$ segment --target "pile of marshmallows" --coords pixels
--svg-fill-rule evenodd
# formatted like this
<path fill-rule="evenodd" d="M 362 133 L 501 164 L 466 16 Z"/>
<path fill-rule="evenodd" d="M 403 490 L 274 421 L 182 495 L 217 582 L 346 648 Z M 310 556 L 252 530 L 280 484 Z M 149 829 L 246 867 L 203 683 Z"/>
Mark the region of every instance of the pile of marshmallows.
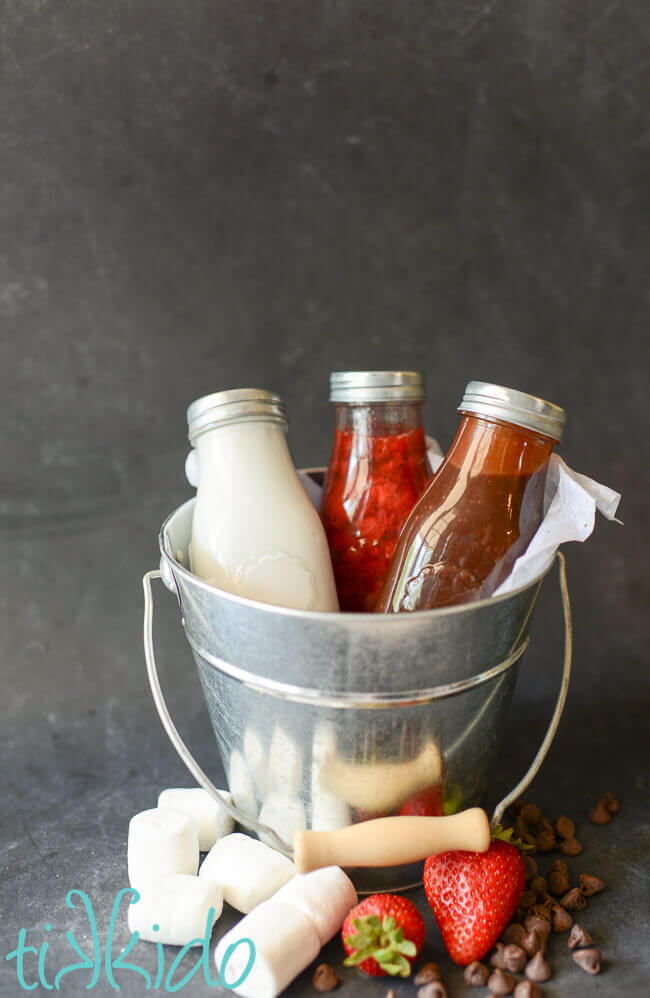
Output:
<path fill-rule="evenodd" d="M 140 900 L 128 906 L 128 928 L 145 940 L 181 946 L 202 944 L 210 909 L 214 909 L 214 924 L 221 915 L 224 901 L 246 916 L 218 942 L 214 955 L 218 971 L 229 948 L 239 940 L 250 939 L 255 947 L 255 961 L 244 981 L 233 990 L 244 998 L 275 998 L 317 956 L 321 948 L 337 933 L 350 909 L 358 902 L 353 884 L 339 867 L 330 867 L 297 876 L 293 862 L 260 841 L 234 831 L 235 823 L 204 789 L 165 789 L 159 796 L 158 807 L 138 813 L 130 821 L 128 839 L 128 873 L 130 885 L 140 893 Z M 238 945 L 227 960 L 229 982 L 240 980 L 252 954 L 249 945 Z M 208 853 L 199 869 L 199 852 Z M 225 790 L 219 792 L 228 803 L 231 797 Z"/>

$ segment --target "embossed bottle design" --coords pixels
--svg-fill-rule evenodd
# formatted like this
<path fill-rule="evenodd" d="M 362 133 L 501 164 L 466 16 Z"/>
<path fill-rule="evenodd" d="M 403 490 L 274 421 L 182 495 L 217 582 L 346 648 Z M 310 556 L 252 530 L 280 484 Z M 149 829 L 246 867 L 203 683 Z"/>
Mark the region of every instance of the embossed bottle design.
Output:
<path fill-rule="evenodd" d="M 377 612 L 396 613 L 447 606 L 491 596 L 509 573 L 516 559 L 524 552 L 542 520 L 545 483 L 549 457 L 555 444 L 560 441 L 566 416 L 562 408 L 522 392 L 480 382 L 469 382 L 459 410 L 464 416 L 449 452 L 407 520 L 391 562 L 377 606 Z"/>
<path fill-rule="evenodd" d="M 330 556 L 322 524 L 296 473 L 286 442 L 287 418 L 279 396 L 258 389 L 242 389 L 217 393 L 197 400 L 188 408 L 188 433 L 199 459 L 199 484 L 194 514 L 190 554 L 192 571 L 210 584 L 238 595 L 281 606 L 308 610 L 337 611 L 338 605 Z"/>

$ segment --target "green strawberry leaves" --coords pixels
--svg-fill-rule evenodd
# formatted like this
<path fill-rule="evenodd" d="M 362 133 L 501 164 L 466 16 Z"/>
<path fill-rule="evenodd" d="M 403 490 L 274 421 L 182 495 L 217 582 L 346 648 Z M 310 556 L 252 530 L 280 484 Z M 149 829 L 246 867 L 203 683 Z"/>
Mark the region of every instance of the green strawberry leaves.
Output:
<path fill-rule="evenodd" d="M 344 966 L 357 966 L 372 957 L 388 975 L 406 977 L 410 975 L 411 967 L 408 957 L 414 958 L 417 954 L 417 947 L 411 940 L 405 939 L 403 930 L 392 916 L 385 916 L 381 919 L 376 914 L 353 919 L 355 934 L 345 937 L 345 942 L 355 950 L 344 961 Z"/>

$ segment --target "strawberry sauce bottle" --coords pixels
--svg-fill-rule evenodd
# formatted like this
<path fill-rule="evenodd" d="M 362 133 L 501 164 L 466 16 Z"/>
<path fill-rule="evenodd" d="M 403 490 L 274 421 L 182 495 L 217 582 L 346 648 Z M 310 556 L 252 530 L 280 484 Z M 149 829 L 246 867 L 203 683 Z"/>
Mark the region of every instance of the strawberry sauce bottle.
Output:
<path fill-rule="evenodd" d="M 469 382 L 459 409 L 463 417 L 451 448 L 409 518 L 402 533 L 375 609 L 379 612 L 396 613 L 447 606 L 490 596 L 510 572 L 516 559 L 524 552 L 543 519 L 543 501 L 548 462 L 554 445 L 560 441 L 565 421 L 564 409 L 534 396 L 483 382 Z"/>
<path fill-rule="evenodd" d="M 423 377 L 419 372 L 388 371 L 384 372 L 333 372 L 330 377 L 330 401 L 336 404 L 336 423 L 333 449 L 325 480 L 320 512 L 329 543 L 341 611 L 373 611 L 400 532 L 409 514 L 430 479 L 420 405 L 425 400 Z"/>

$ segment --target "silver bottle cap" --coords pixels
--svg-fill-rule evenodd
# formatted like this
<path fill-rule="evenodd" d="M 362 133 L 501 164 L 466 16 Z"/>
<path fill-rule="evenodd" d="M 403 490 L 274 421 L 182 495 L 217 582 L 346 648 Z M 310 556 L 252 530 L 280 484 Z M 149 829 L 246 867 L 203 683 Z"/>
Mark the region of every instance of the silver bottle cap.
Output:
<path fill-rule="evenodd" d="M 378 402 L 397 402 L 404 401 L 421 402 L 426 399 L 423 373 L 412 371 L 340 371 L 330 373 L 330 402 L 360 404 Z"/>
<path fill-rule="evenodd" d="M 284 404 L 278 395 L 261 389 L 246 388 L 217 392 L 199 398 L 189 406 L 187 412 L 188 434 L 190 442 L 194 445 L 199 435 L 219 425 L 246 420 L 262 420 L 278 422 L 288 425 Z"/>
<path fill-rule="evenodd" d="M 565 410 L 559 406 L 529 394 L 497 385 L 478 381 L 472 381 L 467 384 L 463 399 L 457 411 L 509 422 L 552 438 L 558 442 L 561 440 L 566 419 Z"/>

